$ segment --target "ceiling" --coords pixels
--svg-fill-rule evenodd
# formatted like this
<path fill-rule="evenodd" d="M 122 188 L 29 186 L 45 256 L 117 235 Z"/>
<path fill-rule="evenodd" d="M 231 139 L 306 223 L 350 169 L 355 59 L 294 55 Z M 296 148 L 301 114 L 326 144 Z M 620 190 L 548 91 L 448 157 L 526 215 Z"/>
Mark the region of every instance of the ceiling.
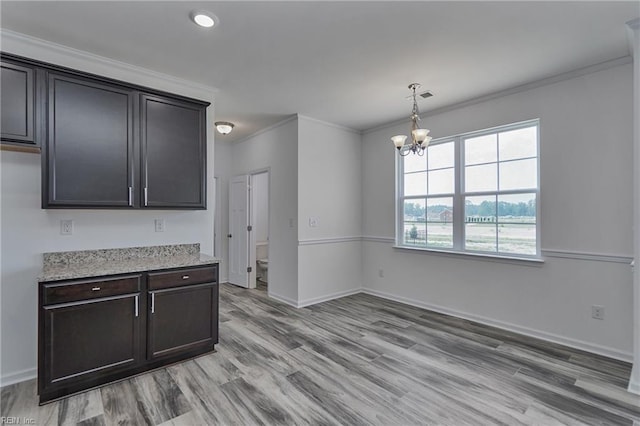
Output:
<path fill-rule="evenodd" d="M 286 2 L 96 1 L 2 1 L 0 27 L 217 88 L 216 119 L 235 122 L 236 128 L 225 140 L 235 141 L 296 113 L 361 131 L 409 116 L 408 83 L 419 82 L 435 96 L 418 102 L 423 113 L 564 72 L 629 55 L 625 22 L 640 17 L 640 2 L 506 2 L 290 1 Z M 221 23 L 213 29 L 198 28 L 188 18 L 192 9 L 205 9 L 217 15 Z"/>

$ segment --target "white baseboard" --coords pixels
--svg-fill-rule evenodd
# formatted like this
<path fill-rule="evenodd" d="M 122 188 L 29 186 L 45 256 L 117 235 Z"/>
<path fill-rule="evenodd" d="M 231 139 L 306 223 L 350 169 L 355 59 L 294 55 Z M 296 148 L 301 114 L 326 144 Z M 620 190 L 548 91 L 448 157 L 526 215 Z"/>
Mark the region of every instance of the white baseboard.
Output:
<path fill-rule="evenodd" d="M 636 364 L 635 364 L 632 369 L 630 381 L 628 387 L 628 392 L 640 395 L 640 365 Z"/>
<path fill-rule="evenodd" d="M 37 369 L 35 367 L 4 375 L 0 379 L 0 387 L 3 387 L 17 383 L 33 379 L 37 377 Z"/>
<path fill-rule="evenodd" d="M 276 294 L 271 291 L 268 290 L 268 295 L 269 297 L 286 304 L 296 308 L 298 308 L 298 305 L 297 300 L 292 299 L 287 297 Z"/>
<path fill-rule="evenodd" d="M 627 362 L 632 362 L 633 358 L 632 353 L 622 351 L 591 343 L 521 326 L 514 324 L 456 310 L 436 305 L 425 303 L 399 296 L 394 295 L 376 290 L 365 288 L 361 291 L 365 293 L 413 306 L 472 321 L 510 331 L 523 335 L 540 339 L 611 358 Z"/>
<path fill-rule="evenodd" d="M 297 307 L 300 308 L 320 303 L 327 301 L 344 297 L 362 292 L 364 290 L 361 288 L 357 288 L 334 293 L 300 301 L 297 302 Z"/>

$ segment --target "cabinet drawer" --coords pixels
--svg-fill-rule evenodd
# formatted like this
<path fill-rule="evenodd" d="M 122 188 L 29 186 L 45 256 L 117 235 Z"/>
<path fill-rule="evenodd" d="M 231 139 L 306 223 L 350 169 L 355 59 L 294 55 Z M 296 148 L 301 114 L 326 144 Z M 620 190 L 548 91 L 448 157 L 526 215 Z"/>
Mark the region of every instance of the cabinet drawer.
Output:
<path fill-rule="evenodd" d="M 44 284 L 43 287 L 44 296 L 43 300 L 45 305 L 83 300 L 132 293 L 140 292 L 140 275 L 122 277 L 99 280 L 90 280 L 76 281 L 59 284 Z"/>
<path fill-rule="evenodd" d="M 151 273 L 148 274 L 148 284 L 149 290 L 154 290 L 195 284 L 217 282 L 217 266 L 210 266 L 212 267 L 194 268 L 188 268 L 176 271 Z"/>

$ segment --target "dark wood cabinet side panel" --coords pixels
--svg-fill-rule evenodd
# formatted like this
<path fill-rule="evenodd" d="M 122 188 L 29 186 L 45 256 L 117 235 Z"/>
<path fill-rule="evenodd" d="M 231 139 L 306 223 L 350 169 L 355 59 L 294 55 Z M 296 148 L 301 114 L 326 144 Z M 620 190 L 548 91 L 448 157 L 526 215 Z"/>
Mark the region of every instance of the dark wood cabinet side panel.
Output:
<path fill-rule="evenodd" d="M 0 75 L 1 125 L 0 123 L 2 141 L 14 142 L 31 145 L 35 144 L 35 123 L 34 119 L 35 101 L 35 69 L 4 61 L 0 65 Z"/>
<path fill-rule="evenodd" d="M 49 114 L 48 151 L 49 205 L 106 206 L 117 206 L 126 207 L 132 204 L 131 196 L 133 164 L 133 93 L 119 88 L 54 74 L 49 76 Z"/>

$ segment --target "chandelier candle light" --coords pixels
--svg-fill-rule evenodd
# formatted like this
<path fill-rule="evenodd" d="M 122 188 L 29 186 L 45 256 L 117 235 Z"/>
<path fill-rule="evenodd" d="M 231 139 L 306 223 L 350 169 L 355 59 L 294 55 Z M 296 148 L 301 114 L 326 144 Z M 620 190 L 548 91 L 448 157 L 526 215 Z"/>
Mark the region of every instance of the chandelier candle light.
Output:
<path fill-rule="evenodd" d="M 391 140 L 401 156 L 405 156 L 412 152 L 421 156 L 423 155 L 432 138 L 429 134 L 430 130 L 419 128 L 418 121 L 420 120 L 416 97 L 416 88 L 422 86 L 418 83 L 412 83 L 407 87 L 412 90 L 413 104 L 412 113 L 410 117 L 411 121 L 411 144 L 404 145 L 407 138 L 407 135 L 398 135 L 391 137 Z"/>

